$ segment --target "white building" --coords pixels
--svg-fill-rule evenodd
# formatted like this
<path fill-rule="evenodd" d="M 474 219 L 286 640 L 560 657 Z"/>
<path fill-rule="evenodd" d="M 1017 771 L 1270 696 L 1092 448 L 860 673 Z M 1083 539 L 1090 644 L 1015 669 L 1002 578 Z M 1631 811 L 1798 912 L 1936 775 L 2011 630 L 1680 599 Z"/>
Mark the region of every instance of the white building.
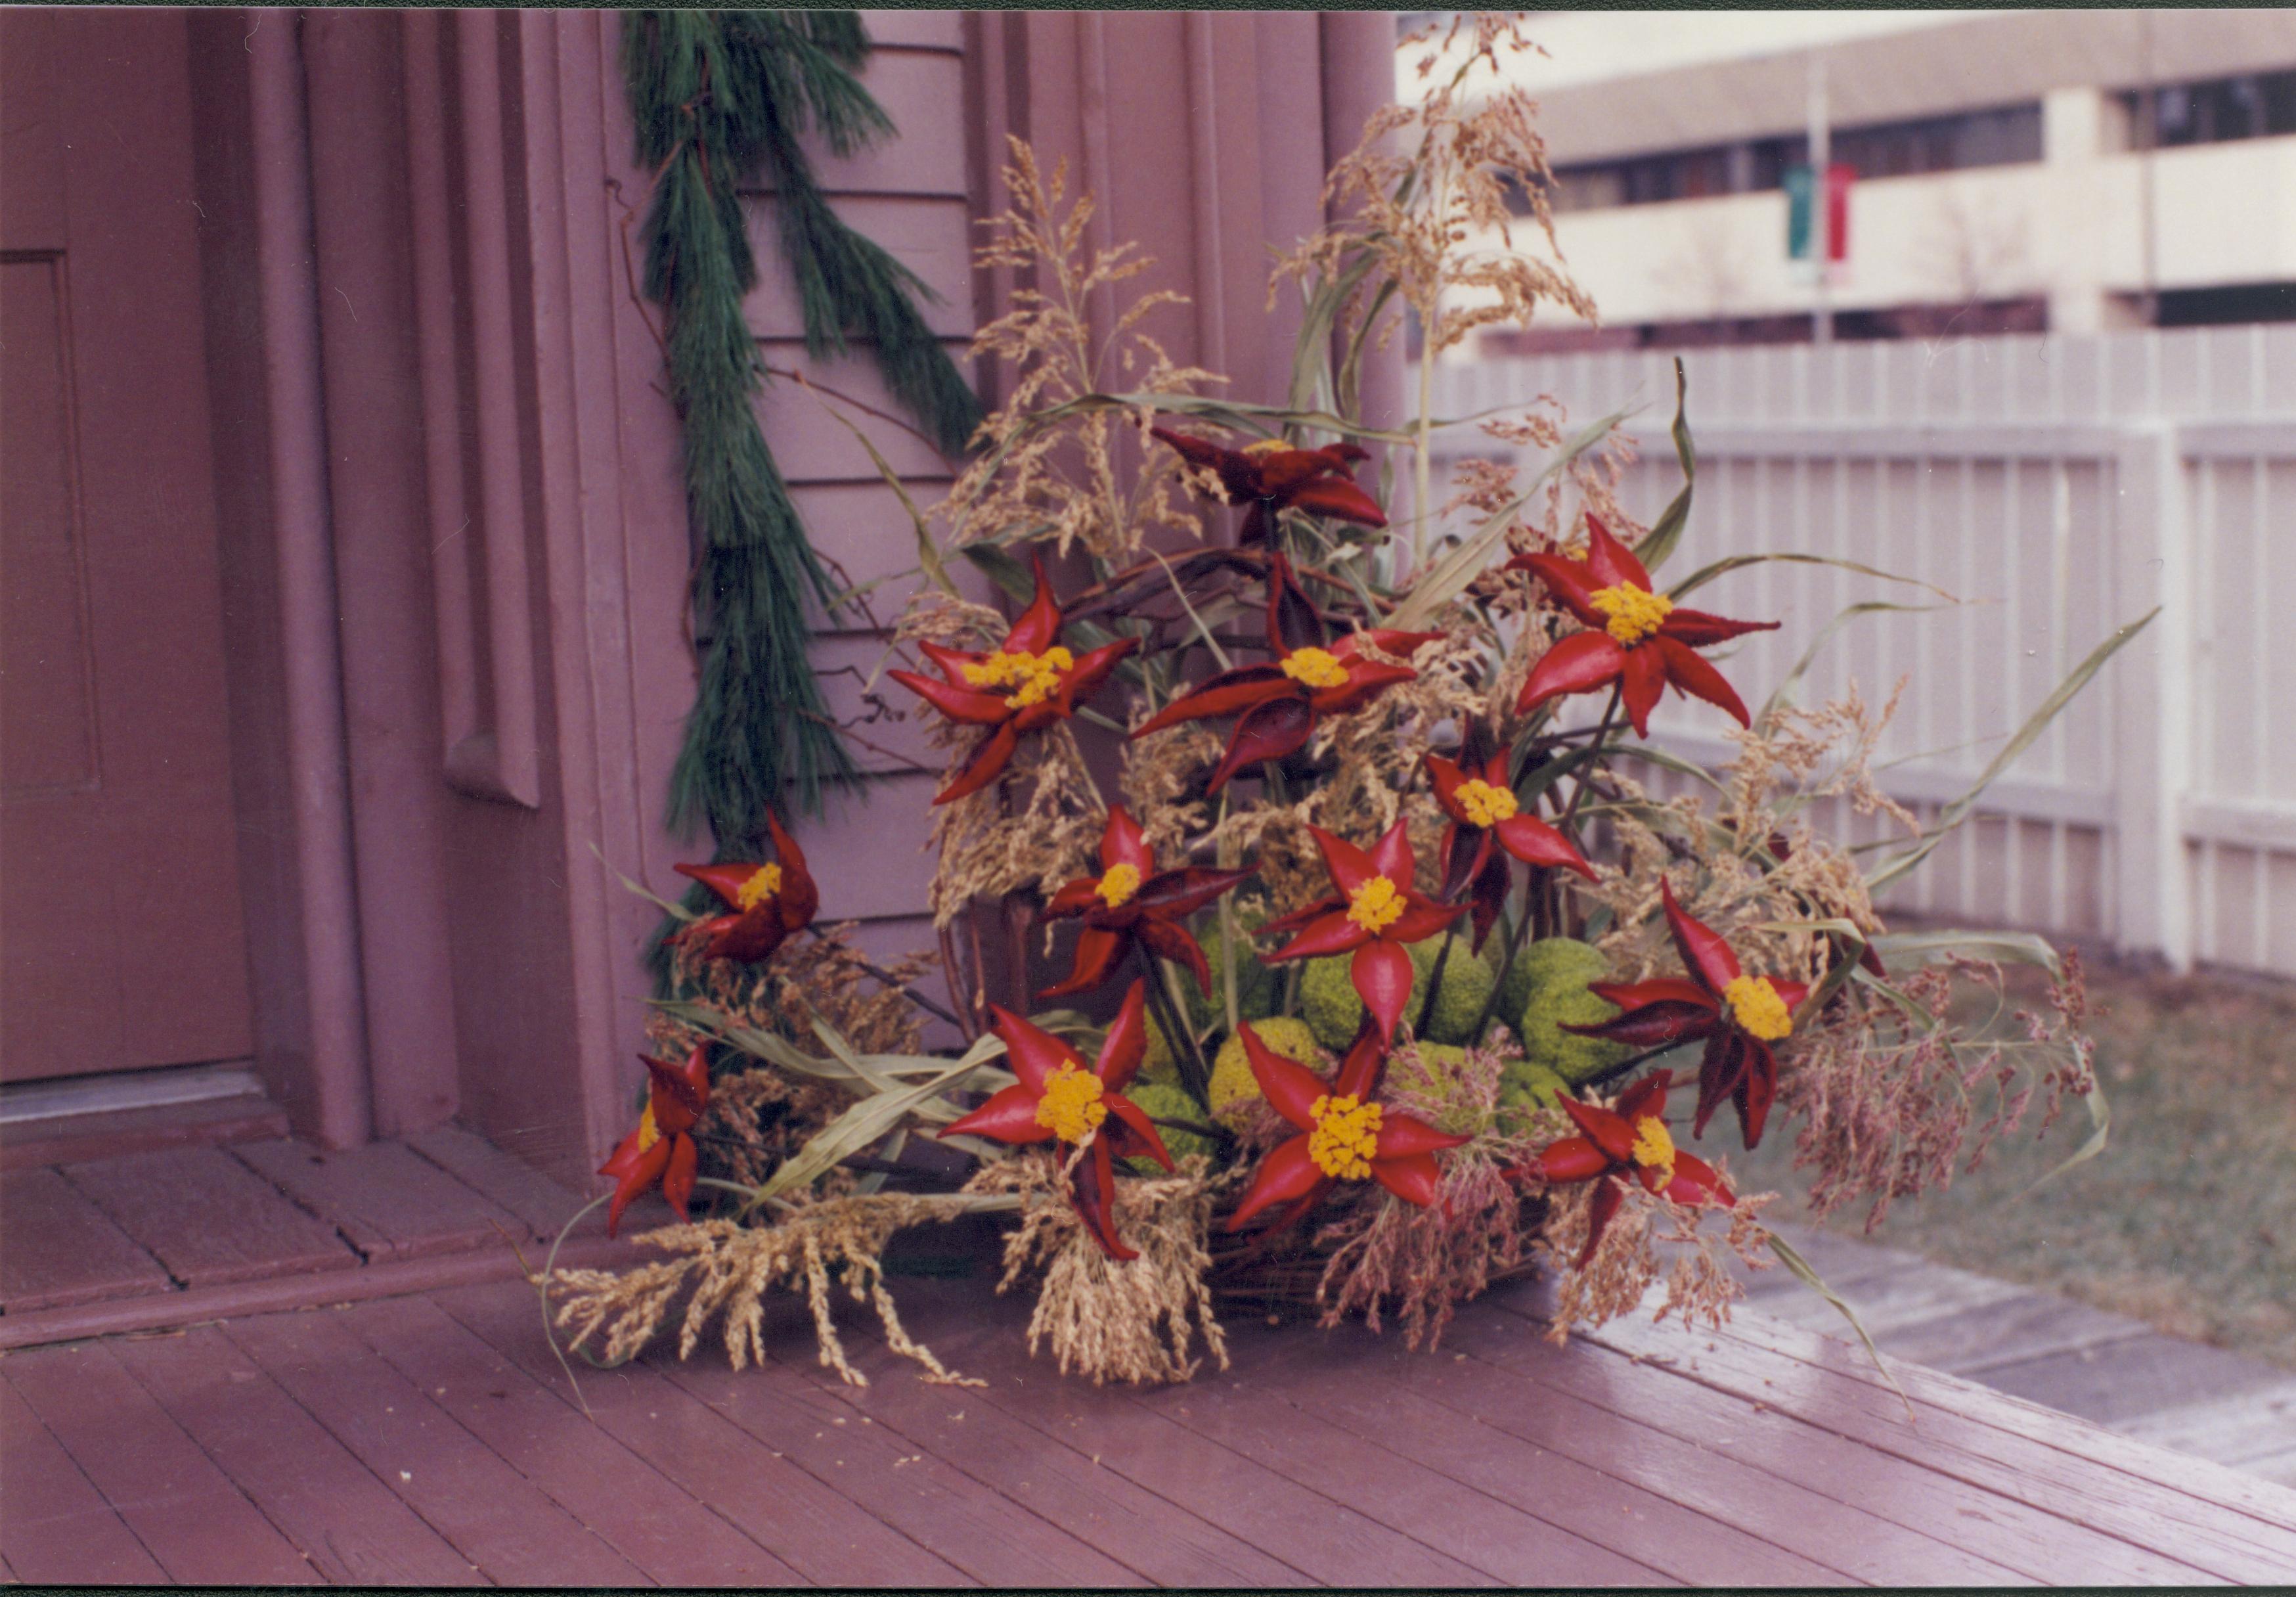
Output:
<path fill-rule="evenodd" d="M 1739 13 L 1738 30 L 1752 50 L 1728 58 L 1730 21 L 1716 15 L 1669 47 L 1603 51 L 1603 33 L 1660 21 L 1652 13 L 1558 13 L 1530 24 L 1555 57 L 1525 69 L 1557 177 L 1556 230 L 1567 267 L 1600 305 L 1604 328 L 1493 335 L 1469 357 L 1569 345 L 1693 343 L 1810 337 L 1816 291 L 1787 259 L 1784 169 L 1805 160 L 1814 70 L 1821 59 L 1833 159 L 1858 169 L 1849 207 L 1849 256 L 1827 290 L 1837 337 L 1877 337 L 2296 318 L 2296 12 L 2212 10 L 2024 12 L 1918 17 L 1783 51 L 1773 41 L 1824 19 Z M 1638 55 L 1666 68 L 1594 77 L 1603 60 Z"/>

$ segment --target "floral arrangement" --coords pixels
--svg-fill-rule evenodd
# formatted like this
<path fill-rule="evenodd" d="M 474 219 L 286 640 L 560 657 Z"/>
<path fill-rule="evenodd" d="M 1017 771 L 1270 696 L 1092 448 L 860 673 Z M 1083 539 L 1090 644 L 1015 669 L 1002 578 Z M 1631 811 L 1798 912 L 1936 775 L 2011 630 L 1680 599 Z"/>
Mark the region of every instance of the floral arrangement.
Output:
<path fill-rule="evenodd" d="M 882 1255 L 898 1231 L 978 1214 L 1004 1221 L 1003 1288 L 1035 1289 L 1029 1341 L 1095 1381 L 1178 1381 L 1224 1353 L 1223 1304 L 1398 1321 L 1416 1346 L 1491 1283 L 1543 1266 L 1561 1276 L 1556 1335 L 1666 1295 L 1659 1311 L 1720 1319 L 1737 1289 L 1726 1259 L 1777 1246 L 1718 1148 L 1792 1131 L 1816 1207 L 1890 1203 L 1945 1181 L 2031 1105 L 2086 1098 L 2103 1129 L 2076 966 L 2030 936 L 1886 932 L 1872 901 L 1971 811 L 1973 791 L 1924 832 L 1875 786 L 1866 762 L 1894 704 L 1797 704 L 1799 671 L 1751 710 L 1730 663 L 1733 640 L 1779 624 L 1694 609 L 1687 601 L 1747 556 L 1674 576 L 1687 538 L 1694 451 L 1677 415 L 1682 492 L 1647 526 L 1616 499 L 1627 450 L 1610 417 L 1566 439 L 1557 402 L 1454 424 L 1378 429 L 1357 421 L 1363 364 L 1407 316 L 1428 363 L 1489 321 L 1591 309 L 1558 266 L 1514 244 L 1550 244 L 1545 158 L 1521 96 L 1475 84 L 1516 41 L 1505 21 L 1475 17 L 1423 63 L 1424 100 L 1383 112 L 1329 180 L 1330 226 L 1278 268 L 1307 308 L 1292 389 L 1280 404 L 1209 396 L 1214 375 L 1174 365 L 1145 329 L 1166 295 L 1143 295 L 1104 327 L 1087 315 L 1148 263 L 1131 249 L 1087 250 L 1090 204 L 1016 143 L 1007 177 L 1017 204 L 981 257 L 1031 283 L 976 342 L 1012 378 L 937 520 L 918 516 L 920 589 L 895 626 L 884 705 L 906 704 L 947 753 L 931 827 L 939 951 L 882 969 L 827 926 L 799 843 L 774 819 L 769 859 L 681 868 L 723 901 L 674 938 L 675 993 L 658 1006 L 647 1105 L 611 1161 L 611 1231 L 639 1194 L 659 1190 L 680 1221 L 644 1238 L 668 1256 L 633 1270 L 546 1272 L 556 1325 L 591 1357 L 627 1358 L 675 1321 L 683 1357 L 716 1322 L 737 1366 L 758 1354 L 765 1295 L 787 1288 L 810 1303 L 824 1362 L 856 1381 L 831 1313 L 836 1288 L 873 1305 L 890 1342 L 937 1380 L 957 1378 L 901 1328 Z M 1734 722 L 1739 758 L 1713 774 L 1651 745 L 1650 717 L 1669 689 Z M 2004 958 L 2047 967 L 2052 1007 L 2011 1028 L 1956 1024 L 1960 990 L 1997 991 Z M 1437 500 L 1431 440 L 1449 425 L 1552 455 L 1532 482 L 1502 461 L 1469 462 Z M 1816 828 L 1812 806 L 1829 797 L 1895 816 L 1906 836 L 1873 864 Z M 2003 751 L 2004 766 L 2134 629 L 2105 642 Z M 1014 599 L 1019 619 L 967 597 L 953 573 L 970 566 Z M 916 990 L 937 966 L 952 1001 Z"/>

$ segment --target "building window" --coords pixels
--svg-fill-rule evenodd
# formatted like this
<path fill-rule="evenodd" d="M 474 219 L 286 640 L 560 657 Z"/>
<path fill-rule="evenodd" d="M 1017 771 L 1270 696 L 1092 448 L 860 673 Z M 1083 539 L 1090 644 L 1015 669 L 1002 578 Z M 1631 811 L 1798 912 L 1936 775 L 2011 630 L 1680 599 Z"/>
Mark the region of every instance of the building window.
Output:
<path fill-rule="evenodd" d="M 1807 138 L 1785 136 L 1617 161 L 1557 168 L 1554 208 L 1557 211 L 1591 210 L 1781 188 L 1786 170 L 1807 161 Z M 2034 103 L 1904 122 L 1844 127 L 1833 131 L 1831 159 L 1853 166 L 1860 177 L 1889 177 L 2038 161 L 2042 158 L 2041 106 Z"/>
<path fill-rule="evenodd" d="M 2296 70 L 2159 87 L 2122 95 L 2142 147 L 2195 144 L 2296 133 Z"/>

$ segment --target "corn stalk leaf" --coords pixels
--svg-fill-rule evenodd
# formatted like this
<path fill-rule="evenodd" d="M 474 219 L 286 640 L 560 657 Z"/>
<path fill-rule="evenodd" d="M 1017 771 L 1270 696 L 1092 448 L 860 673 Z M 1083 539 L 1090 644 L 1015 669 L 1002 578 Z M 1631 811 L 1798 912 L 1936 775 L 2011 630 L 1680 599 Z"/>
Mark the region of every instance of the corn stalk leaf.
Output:
<path fill-rule="evenodd" d="M 1668 591 L 1669 597 L 1676 600 L 1731 571 L 1760 564 L 1777 563 L 1825 565 L 1885 580 L 1923 589 L 1952 604 L 1963 603 L 1956 596 L 1927 581 L 1842 558 L 1795 552 L 1773 552 L 1734 555 L 1713 562 L 1695 572 Z"/>
<path fill-rule="evenodd" d="M 1833 1306 L 1850 1325 L 1878 1370 L 1906 1406 L 1909 1422 L 1917 1423 L 1917 1415 L 1909 1397 L 1889 1368 L 1859 1318 L 1848 1304 L 1825 1285 L 1813 1266 L 1787 1243 L 1773 1233 L 1767 1238 L 1770 1249 L 1793 1275 Z"/>
<path fill-rule="evenodd" d="M 1670 431 L 1685 480 L 1682 487 L 1635 551 L 1647 571 L 1654 572 L 1672 555 L 1684 535 L 1692 502 L 1695 473 L 1695 455 L 1686 418 L 1686 371 L 1679 356 L 1674 360 L 1677 391 L 1677 414 Z"/>
<path fill-rule="evenodd" d="M 2073 1153 L 2016 1195 L 2021 1200 L 2074 1167 L 2093 1158 L 2103 1151 L 2108 1142 L 2111 1117 L 2110 1107 L 2099 1082 L 2093 1081 L 2083 1100 L 2090 1116 L 2092 1126 L 2091 1133 Z"/>
<path fill-rule="evenodd" d="M 1413 583 L 1407 594 L 1387 620 L 1387 626 L 1403 630 L 1423 630 L 1431 624 L 1442 606 L 1461 593 L 1488 564 L 1494 551 L 1500 547 L 1519 510 L 1547 482 L 1609 433 L 1628 413 L 1620 410 L 1587 427 L 1567 442 L 1526 490 L 1488 518 L 1477 530 Z"/>
<path fill-rule="evenodd" d="M 2159 613 L 2158 606 L 2138 620 L 2119 629 L 2094 650 L 2038 706 L 1970 787 L 1942 811 L 1937 826 L 1916 845 L 1892 858 L 1866 880 L 1869 893 L 1877 891 L 1915 868 L 1972 811 L 1986 787 L 2037 739 L 2050 722 L 2102 667 L 2110 657 L 2141 631 Z"/>
<path fill-rule="evenodd" d="M 832 407 L 808 384 L 800 382 L 824 411 L 854 435 L 868 455 L 875 470 L 898 499 L 914 526 L 922 571 L 938 587 L 952 597 L 957 597 L 957 589 L 949 577 L 943 558 L 930 532 L 927 521 L 907 492 L 900 479 L 864 430 Z"/>
<path fill-rule="evenodd" d="M 1934 957 L 1956 954 L 1998 963 L 2029 964 L 2048 970 L 2053 975 L 2062 976 L 2062 962 L 2056 949 L 2038 934 L 1989 931 L 1939 931 L 1878 935 L 1871 941 L 1875 952 L 1887 964 L 1906 962 L 1931 963 Z"/>
<path fill-rule="evenodd" d="M 1001 1050 L 1002 1044 L 986 1036 L 954 1062 L 940 1061 L 944 1068 L 915 1085 L 874 1093 L 854 1103 L 780 1165 L 755 1192 L 751 1205 L 806 1186 L 851 1155 L 869 1147 L 897 1127 L 901 1119 L 958 1083 Z"/>

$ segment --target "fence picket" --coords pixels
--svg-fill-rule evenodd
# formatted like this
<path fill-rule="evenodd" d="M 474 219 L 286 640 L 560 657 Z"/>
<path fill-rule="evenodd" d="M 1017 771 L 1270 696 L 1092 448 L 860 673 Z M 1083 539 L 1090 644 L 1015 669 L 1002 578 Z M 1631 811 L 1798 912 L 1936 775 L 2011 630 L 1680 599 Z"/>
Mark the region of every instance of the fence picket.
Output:
<path fill-rule="evenodd" d="M 1731 553 L 1790 547 L 1897 569 L 1989 605 L 1950 613 L 1881 617 L 1846 636 L 1810 673 L 1804 703 L 1838 696 L 1853 676 L 1872 703 L 1910 671 L 1914 686 L 1881 750 L 1889 787 L 1926 817 L 1983 765 L 1994 744 L 2112 629 L 2162 605 L 2162 614 L 2005 778 L 1971 836 L 1949 844 L 1890 901 L 1898 907 L 1980 923 L 2028 923 L 2164 957 L 2296 974 L 2296 912 L 2275 913 L 2296 885 L 2296 736 L 2280 723 L 2296 696 L 2296 657 L 2281 646 L 2280 619 L 2296 601 L 2296 534 L 2275 535 L 2296 513 L 2296 325 L 1695 350 L 1685 358 L 1702 474 L 1682 570 Z M 1643 447 L 1620 487 L 1628 514 L 1649 520 L 1680 485 L 1666 433 L 1672 358 L 1659 351 L 1607 351 L 1444 366 L 1436 374 L 1437 411 L 1451 415 L 1547 391 L 1584 417 L 1639 399 L 1645 408 L 1627 424 Z M 1756 703 L 1817 625 L 1878 586 L 1826 568 L 1762 565 L 1724 578 L 1712 596 L 1717 609 L 1787 620 L 1787 631 L 1745 640 L 1729 666 Z M 1715 717 L 1669 699 L 1652 734 L 1694 759 L 1727 760 Z M 1477 453 L 1479 436 L 1463 431 L 1442 444 L 1438 465 Z"/>

